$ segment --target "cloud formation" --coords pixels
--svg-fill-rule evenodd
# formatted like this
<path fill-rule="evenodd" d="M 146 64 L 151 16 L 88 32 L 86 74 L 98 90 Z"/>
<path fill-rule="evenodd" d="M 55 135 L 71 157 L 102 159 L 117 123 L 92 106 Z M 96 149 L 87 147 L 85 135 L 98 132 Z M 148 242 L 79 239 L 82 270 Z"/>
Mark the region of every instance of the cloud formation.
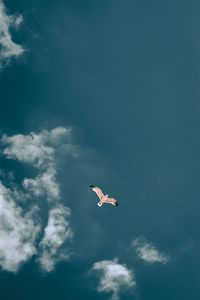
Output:
<path fill-rule="evenodd" d="M 18 225 L 9 227 L 9 236 L 16 242 L 16 246 L 2 254 L 0 253 L 0 258 L 9 256 L 7 260 L 4 258 L 4 262 L 0 263 L 3 268 L 9 271 L 17 271 L 22 262 L 26 261 L 35 254 L 38 256 L 37 260 L 44 271 L 49 272 L 53 270 L 57 262 L 69 259 L 70 253 L 66 242 L 72 239 L 73 233 L 69 221 L 71 213 L 70 209 L 62 205 L 60 197 L 60 186 L 57 177 L 57 155 L 62 147 L 68 152 L 73 152 L 75 148 L 68 139 L 69 137 L 70 129 L 62 127 L 58 127 L 51 130 L 43 130 L 37 133 L 32 132 L 26 135 L 20 134 L 10 136 L 4 135 L 1 140 L 2 152 L 6 158 L 17 160 L 25 164 L 29 165 L 38 170 L 38 175 L 33 178 L 24 178 L 22 182 L 24 190 L 18 190 L 12 191 L 5 188 L 1 188 L 4 201 L 2 206 L 10 212 L 9 218 L 15 218 L 13 222 Z M 37 199 L 39 197 L 48 201 L 48 220 L 45 228 L 43 237 L 36 243 L 35 239 L 36 235 L 40 230 L 40 236 L 42 232 L 41 226 L 35 225 L 31 211 L 24 213 L 17 202 L 20 196 Z M 9 245 L 6 238 L 8 232 L 2 227 L 1 237 L 2 249 L 5 241 L 9 249 Z M 13 257 L 13 261 L 11 261 L 12 251 L 15 251 L 15 248 L 20 250 Z M 32 237 L 32 229 L 36 234 Z M 14 258 L 18 255 L 17 259 Z"/>
<path fill-rule="evenodd" d="M 23 181 L 23 185 L 26 190 L 31 194 L 37 197 L 44 197 L 48 200 L 50 201 L 53 199 L 59 199 L 60 195 L 60 190 L 58 182 L 57 184 L 56 175 L 57 173 L 55 169 L 56 168 L 50 167 L 43 173 L 34 178 L 25 178 Z"/>
<path fill-rule="evenodd" d="M 17 272 L 21 264 L 27 261 L 36 253 L 35 242 L 38 234 L 40 230 L 40 226 L 36 217 L 34 220 L 34 216 L 36 212 L 36 208 L 32 207 L 30 211 L 26 213 L 17 205 L 12 197 L 12 192 L 8 189 L 0 182 L 0 266 L 4 269 L 13 272 Z"/>
<path fill-rule="evenodd" d="M 69 258 L 69 253 L 66 252 L 58 251 L 65 242 L 70 240 L 73 236 L 73 233 L 70 227 L 69 220 L 68 220 L 71 214 L 70 210 L 60 205 L 51 210 L 49 213 L 48 223 L 45 229 L 44 236 L 39 246 L 41 251 L 41 255 L 39 261 L 43 270 L 49 272 L 53 270 L 56 263 L 63 259 L 65 260 Z"/>
<path fill-rule="evenodd" d="M 24 18 L 20 15 L 9 15 L 6 13 L 6 9 L 4 4 L 2 0 L 0 0 L 0 66 L 1 68 L 3 63 L 8 63 L 11 58 L 21 56 L 24 51 L 24 47 L 16 43 L 12 40 L 12 37 L 10 31 L 10 27 L 15 28 L 13 29 L 18 29 L 21 24 Z"/>
<path fill-rule="evenodd" d="M 132 245 L 134 248 L 138 258 L 150 264 L 159 263 L 166 264 L 170 259 L 169 255 L 159 251 L 153 244 L 148 242 L 143 238 L 136 238 L 132 243 Z"/>
<path fill-rule="evenodd" d="M 59 151 L 60 146 L 64 144 L 66 149 L 67 145 L 71 149 L 73 149 L 69 143 L 70 142 L 63 141 L 70 135 L 70 129 L 62 127 L 58 127 L 49 131 L 47 130 L 43 130 L 39 133 L 32 132 L 27 135 L 19 134 L 11 136 L 4 135 L 1 140 L 4 147 L 3 154 L 9 159 L 15 159 L 23 163 L 30 165 L 34 167 L 39 170 L 39 175 L 34 178 L 25 178 L 23 182 L 23 186 L 27 191 L 35 196 L 40 197 L 46 197 L 47 200 L 58 200 L 60 196 L 60 190 L 58 182 L 56 177 L 57 173 L 56 166 L 56 151 Z"/>
<path fill-rule="evenodd" d="M 112 292 L 112 296 L 111 299 L 114 300 L 118 300 L 119 298 L 119 294 L 121 290 L 129 288 L 134 288 L 136 285 L 135 276 L 133 272 L 127 268 L 127 266 L 123 264 L 120 264 L 116 258 L 112 260 L 105 260 L 94 263 L 93 267 L 92 268 L 92 272 L 96 272 L 99 276 L 100 280 L 99 285 L 97 289 L 98 292 Z"/>
<path fill-rule="evenodd" d="M 33 166 L 38 169 L 47 169 L 50 165 L 55 163 L 55 148 L 61 143 L 63 137 L 69 136 L 71 130 L 63 127 L 57 127 L 51 130 L 43 130 L 39 133 L 32 132 L 26 135 L 18 134 L 11 136 L 4 135 L 1 140 L 1 142 L 5 147 L 2 153 L 9 159 L 15 159 L 22 162 Z"/>

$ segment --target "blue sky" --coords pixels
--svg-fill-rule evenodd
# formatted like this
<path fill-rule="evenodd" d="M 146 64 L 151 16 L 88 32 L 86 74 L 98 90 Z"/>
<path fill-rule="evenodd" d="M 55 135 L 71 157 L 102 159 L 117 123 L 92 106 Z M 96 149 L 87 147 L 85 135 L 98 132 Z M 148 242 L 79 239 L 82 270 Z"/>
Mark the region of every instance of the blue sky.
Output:
<path fill-rule="evenodd" d="M 197 299 L 200 295 L 198 280 L 199 267 L 199 159 L 199 97 L 200 63 L 199 22 L 200 4 L 196 1 L 120 1 L 61 1 L 22 1 L 0 0 L 0 75 L 1 97 L 0 124 L 0 275 L 2 299 L 93 299 L 121 299 L 154 300 Z M 90 183 L 101 186 L 105 192 L 118 199 L 119 207 L 104 206 L 100 208 L 96 205 L 98 200 L 89 188 Z"/>

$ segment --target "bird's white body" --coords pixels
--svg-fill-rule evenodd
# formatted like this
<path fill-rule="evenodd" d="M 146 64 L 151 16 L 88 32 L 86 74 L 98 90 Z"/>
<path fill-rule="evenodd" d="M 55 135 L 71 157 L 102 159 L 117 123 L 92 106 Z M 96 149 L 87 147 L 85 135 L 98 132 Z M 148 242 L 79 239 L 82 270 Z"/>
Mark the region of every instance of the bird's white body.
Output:
<path fill-rule="evenodd" d="M 102 206 L 104 204 L 102 203 L 108 202 L 108 198 L 109 200 L 108 195 L 104 195 L 101 199 L 97 204 L 98 206 Z"/>
<path fill-rule="evenodd" d="M 100 200 L 97 204 L 98 206 L 102 206 L 104 203 L 108 203 L 113 205 L 114 206 L 118 206 L 118 202 L 117 200 L 113 198 L 109 198 L 109 195 L 108 194 L 104 194 L 102 190 L 98 187 L 96 187 L 92 185 L 90 186 L 92 190 L 96 193 Z"/>

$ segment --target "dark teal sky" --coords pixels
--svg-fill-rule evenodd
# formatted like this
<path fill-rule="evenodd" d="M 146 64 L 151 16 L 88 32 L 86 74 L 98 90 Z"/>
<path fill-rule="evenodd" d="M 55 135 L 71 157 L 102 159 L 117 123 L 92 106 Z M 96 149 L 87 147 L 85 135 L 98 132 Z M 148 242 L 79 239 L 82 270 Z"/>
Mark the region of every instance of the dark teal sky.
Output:
<path fill-rule="evenodd" d="M 200 144 L 199 140 L 200 114 L 200 4 L 197 0 L 185 1 L 133 0 L 99 1 L 35 0 L 19 1 L 3 0 L 10 13 L 20 12 L 24 18 L 24 23 L 18 32 L 13 32 L 13 39 L 27 49 L 26 53 L 6 66 L 0 74 L 1 97 L 0 124 L 1 133 L 13 134 L 22 133 L 60 126 L 75 126 L 75 142 L 85 149 L 85 159 L 74 163 L 63 160 L 60 169 L 63 198 L 72 210 L 72 225 L 75 231 L 73 249 L 76 254 L 71 261 L 60 263 L 52 273 L 44 276 L 39 270 L 33 259 L 22 267 L 16 275 L 3 271 L 0 274 L 1 290 L 1 298 L 8 300 L 14 299 L 85 300 L 109 299 L 109 294 L 98 294 L 95 290 L 97 284 L 96 277 L 86 276 L 94 261 L 117 258 L 135 271 L 137 284 L 136 292 L 122 294 L 121 299 L 158 300 L 197 300 L 200 296 L 199 282 L 200 258 L 199 184 L 200 172 L 199 156 Z M 165 265 L 146 265 L 137 260 L 130 248 L 131 241 L 142 235 L 171 256 L 171 261 Z M 87 186 L 92 183 L 99 184 L 106 190 L 120 199 L 120 205 L 116 210 L 111 207 L 99 210 Z M 10 170 L 11 166 L 2 161 L 3 167 Z"/>

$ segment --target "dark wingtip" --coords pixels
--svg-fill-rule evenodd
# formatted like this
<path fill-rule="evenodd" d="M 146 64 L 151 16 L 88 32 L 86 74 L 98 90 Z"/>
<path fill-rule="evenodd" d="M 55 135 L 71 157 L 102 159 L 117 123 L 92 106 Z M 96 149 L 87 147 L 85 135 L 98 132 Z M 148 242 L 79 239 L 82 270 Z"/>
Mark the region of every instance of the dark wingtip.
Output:
<path fill-rule="evenodd" d="M 116 201 L 115 206 L 118 206 L 120 204 L 117 202 Z"/>
<path fill-rule="evenodd" d="M 94 185 L 90 185 L 90 188 L 94 188 L 95 186 Z"/>

